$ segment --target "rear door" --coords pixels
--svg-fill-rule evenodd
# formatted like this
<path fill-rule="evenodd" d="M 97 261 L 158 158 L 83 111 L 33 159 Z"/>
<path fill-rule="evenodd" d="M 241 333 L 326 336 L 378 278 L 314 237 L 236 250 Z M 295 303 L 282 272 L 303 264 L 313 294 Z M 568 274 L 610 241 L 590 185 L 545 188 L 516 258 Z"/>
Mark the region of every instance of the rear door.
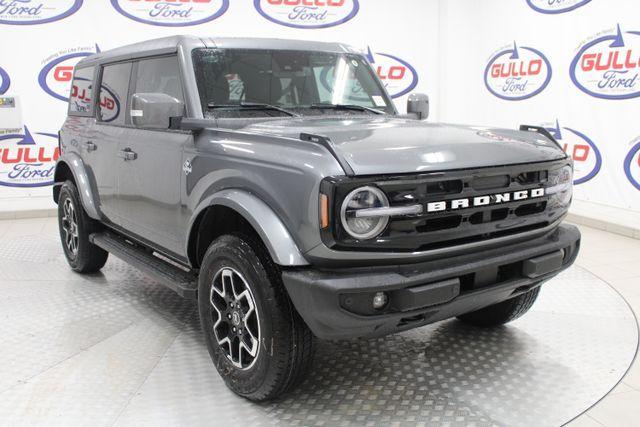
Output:
<path fill-rule="evenodd" d="M 181 198 L 182 166 L 182 154 L 186 145 L 193 146 L 193 135 L 189 132 L 164 129 L 160 130 L 138 127 L 131 125 L 125 138 L 120 139 L 118 150 L 121 153 L 128 153 L 130 160 L 119 160 L 118 165 L 118 201 L 126 228 L 146 240 L 179 256 L 184 256 L 184 236 L 182 236 L 181 215 L 183 207 Z M 159 93 L 166 94 L 184 103 L 182 79 L 176 55 L 170 55 L 137 60 L 133 66 L 131 93 Z"/>

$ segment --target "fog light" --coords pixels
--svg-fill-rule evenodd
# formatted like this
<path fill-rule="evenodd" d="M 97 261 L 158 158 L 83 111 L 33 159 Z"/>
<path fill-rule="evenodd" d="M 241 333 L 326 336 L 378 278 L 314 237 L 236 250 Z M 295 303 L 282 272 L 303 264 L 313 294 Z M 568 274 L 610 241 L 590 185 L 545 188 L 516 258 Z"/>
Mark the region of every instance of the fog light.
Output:
<path fill-rule="evenodd" d="M 373 304 L 373 308 L 377 310 L 382 308 L 385 307 L 388 301 L 388 297 L 386 293 L 382 292 L 377 292 L 374 296 L 372 306 Z"/>

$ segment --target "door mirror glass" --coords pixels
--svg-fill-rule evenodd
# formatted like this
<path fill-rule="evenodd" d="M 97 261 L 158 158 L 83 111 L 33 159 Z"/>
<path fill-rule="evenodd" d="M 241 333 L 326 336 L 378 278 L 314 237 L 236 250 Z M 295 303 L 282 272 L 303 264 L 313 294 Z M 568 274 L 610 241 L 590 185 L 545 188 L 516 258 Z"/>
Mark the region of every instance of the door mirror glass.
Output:
<path fill-rule="evenodd" d="M 427 120 L 429 113 L 429 97 L 425 94 L 417 93 L 409 95 L 407 102 L 407 113 L 414 116 L 419 120 Z"/>
<path fill-rule="evenodd" d="M 137 127 L 157 129 L 168 129 L 170 125 L 170 117 L 183 117 L 185 107 L 183 102 L 169 95 L 162 93 L 135 93 L 132 98 L 132 104 L 130 112 L 133 125 Z"/>

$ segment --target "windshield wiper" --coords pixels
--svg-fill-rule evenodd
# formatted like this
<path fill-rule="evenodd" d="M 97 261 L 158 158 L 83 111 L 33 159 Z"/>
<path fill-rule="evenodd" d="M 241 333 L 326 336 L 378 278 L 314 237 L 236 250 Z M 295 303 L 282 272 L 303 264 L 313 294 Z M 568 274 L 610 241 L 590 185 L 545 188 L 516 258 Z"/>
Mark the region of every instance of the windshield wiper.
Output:
<path fill-rule="evenodd" d="M 299 114 L 290 111 L 278 106 L 270 104 L 262 103 L 253 103 L 243 102 L 235 104 L 217 104 L 210 101 L 206 106 L 210 109 L 235 109 L 258 110 L 272 110 L 281 112 L 293 117 L 299 117 Z"/>
<path fill-rule="evenodd" d="M 319 109 L 326 109 L 347 110 L 351 110 L 366 111 L 371 112 L 375 114 L 385 114 L 385 112 L 374 108 L 353 104 L 342 104 L 320 103 L 315 103 L 310 105 L 310 108 Z"/>

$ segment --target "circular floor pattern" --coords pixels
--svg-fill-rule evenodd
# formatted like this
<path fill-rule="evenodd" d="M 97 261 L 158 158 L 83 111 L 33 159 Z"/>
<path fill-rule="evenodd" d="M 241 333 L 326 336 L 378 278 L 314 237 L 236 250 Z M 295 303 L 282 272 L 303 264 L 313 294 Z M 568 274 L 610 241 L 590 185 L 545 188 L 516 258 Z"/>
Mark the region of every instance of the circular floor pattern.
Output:
<path fill-rule="evenodd" d="M 57 238 L 52 235 L 0 240 L 0 424 L 78 424 L 89 421 L 96 425 L 239 425 L 428 425 L 433 423 L 455 425 L 560 425 L 581 413 L 610 391 L 626 372 L 634 357 L 639 339 L 635 317 L 623 299 L 605 283 L 577 265 L 545 285 L 537 303 L 527 315 L 505 327 L 490 330 L 475 328 L 450 320 L 380 339 L 318 343 L 318 352 L 311 375 L 298 389 L 276 402 L 256 405 L 239 398 L 228 391 L 214 370 L 201 337 L 195 304 L 184 300 L 112 256 L 101 274 L 86 276 L 75 275 L 66 266 Z"/>

